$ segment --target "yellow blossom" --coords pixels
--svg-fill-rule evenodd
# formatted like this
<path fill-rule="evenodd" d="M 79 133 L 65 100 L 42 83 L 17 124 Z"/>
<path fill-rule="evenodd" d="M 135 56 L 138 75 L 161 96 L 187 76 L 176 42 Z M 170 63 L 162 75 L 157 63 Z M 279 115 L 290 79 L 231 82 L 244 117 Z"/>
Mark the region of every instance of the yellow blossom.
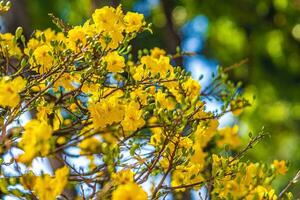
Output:
<path fill-rule="evenodd" d="M 173 73 L 173 68 L 171 64 L 170 63 L 170 57 L 164 56 L 160 56 L 157 62 L 157 63 L 159 70 L 160 75 L 165 78 L 169 70 L 169 73 Z"/>
<path fill-rule="evenodd" d="M 203 167 L 199 164 L 191 164 L 187 166 L 185 165 L 181 165 L 177 166 L 175 170 L 173 171 L 172 176 L 171 186 L 174 187 L 178 186 L 187 185 L 195 183 L 199 183 L 202 181 L 204 181 L 204 179 L 200 173 Z M 178 189 L 178 191 L 183 191 L 186 189 L 184 188 L 180 188 L 182 189 Z M 195 188 L 199 189 L 200 184 L 197 185 L 199 186 L 195 185 Z"/>
<path fill-rule="evenodd" d="M 112 200 L 147 200 L 147 194 L 138 184 L 134 183 L 126 183 L 128 184 L 121 185 L 120 184 L 114 192 L 113 190 L 112 196 Z"/>
<path fill-rule="evenodd" d="M 33 53 L 33 57 L 31 57 L 29 61 L 33 68 L 33 70 L 41 74 L 45 73 L 51 69 L 54 65 L 54 59 L 52 54 L 51 56 L 52 49 L 47 45 L 43 45 L 36 48 Z"/>
<path fill-rule="evenodd" d="M 45 81 L 41 81 L 43 82 L 38 83 L 35 85 L 31 87 L 31 90 L 34 92 L 39 92 L 45 89 L 46 87 L 47 86 Z"/>
<path fill-rule="evenodd" d="M 231 128 L 232 127 L 226 127 L 219 130 L 218 132 L 221 137 L 217 142 L 218 147 L 222 148 L 225 146 L 223 145 L 228 145 L 232 148 L 234 149 L 240 146 L 241 141 L 240 140 L 238 133 L 238 126 L 236 125 Z"/>
<path fill-rule="evenodd" d="M 92 102 L 96 102 L 99 98 L 99 94 L 100 96 L 99 92 L 100 84 L 88 83 L 87 83 L 83 85 L 81 89 L 82 91 L 83 92 L 91 96 L 90 97 L 90 98 Z"/>
<path fill-rule="evenodd" d="M 203 170 L 205 163 L 205 159 L 207 155 L 207 153 L 205 153 L 203 149 L 197 144 L 199 144 L 198 142 L 193 145 L 193 150 L 196 152 L 191 156 L 191 160 L 190 161 L 195 164 L 199 164 L 200 165 L 199 167 L 200 169 L 198 170 Z"/>
<path fill-rule="evenodd" d="M 177 102 L 182 102 L 183 96 L 180 91 L 180 84 L 176 81 L 169 81 L 171 82 L 166 82 L 162 84 L 170 91 L 170 92 L 175 98 Z"/>
<path fill-rule="evenodd" d="M 79 50 L 79 46 L 78 44 L 82 45 L 83 48 L 86 43 L 86 38 L 84 28 L 80 26 L 75 26 L 73 29 L 69 30 L 68 35 L 68 42 L 67 42 L 71 50 L 77 51 Z"/>
<path fill-rule="evenodd" d="M 159 56 L 163 56 L 166 55 L 166 51 L 157 47 L 156 47 L 152 49 L 151 49 L 150 53 L 151 51 L 151 56 L 154 58 L 158 59 L 161 57 Z"/>
<path fill-rule="evenodd" d="M 43 100 L 39 103 L 41 104 L 37 106 L 37 118 L 38 120 L 48 122 L 48 115 L 52 114 L 53 112 L 53 108 L 54 104 L 52 103 L 46 104 L 48 103 L 44 100 Z"/>
<path fill-rule="evenodd" d="M 99 140 L 95 137 L 91 137 L 87 138 L 80 142 L 79 145 L 78 145 L 81 150 L 80 152 L 83 154 L 95 153 L 100 152 L 100 144 L 101 144 Z"/>
<path fill-rule="evenodd" d="M 144 70 L 144 66 L 142 65 L 138 65 L 140 66 L 137 66 L 134 72 L 133 76 L 134 80 L 139 81 L 140 81 L 147 77 L 147 72 L 148 71 Z"/>
<path fill-rule="evenodd" d="M 143 26 L 144 22 L 144 16 L 142 14 L 131 12 L 127 12 L 124 18 L 124 20 L 126 27 L 126 32 L 130 33 L 131 32 L 135 32 L 139 31 L 142 26 Z"/>
<path fill-rule="evenodd" d="M 62 136 L 60 136 L 59 138 L 58 136 L 56 143 L 57 141 L 57 144 L 61 145 L 66 143 L 66 138 Z"/>
<path fill-rule="evenodd" d="M 274 160 L 272 165 L 273 165 L 276 171 L 276 173 L 283 175 L 286 174 L 287 170 L 286 162 L 284 160 L 278 161 L 279 160 Z"/>
<path fill-rule="evenodd" d="M 263 186 L 260 185 L 258 186 L 253 190 L 250 193 L 245 199 L 248 200 L 256 199 L 261 200 L 266 200 L 264 199 L 272 200 L 276 200 L 277 198 L 276 194 L 275 193 L 274 189 L 268 189 Z"/>
<path fill-rule="evenodd" d="M 184 148 L 188 149 L 192 147 L 193 143 L 193 142 L 190 138 L 186 137 L 180 137 L 179 142 L 179 146 L 178 144 L 179 148 Z"/>
<path fill-rule="evenodd" d="M 117 185 L 122 184 L 126 184 L 132 182 L 134 182 L 134 176 L 133 172 L 129 169 L 124 169 L 118 172 L 113 174 L 112 177 L 113 180 Z"/>
<path fill-rule="evenodd" d="M 119 7 L 116 9 L 112 7 L 108 6 L 106 6 L 99 9 L 98 10 L 97 8 L 92 16 L 94 22 L 97 28 L 100 32 L 103 31 L 113 31 L 118 30 L 122 31 L 124 27 L 122 26 L 124 26 L 121 20 L 123 16 L 123 14 L 121 8 L 122 7 Z"/>
<path fill-rule="evenodd" d="M 141 65 L 144 69 L 144 67 L 151 72 L 152 75 L 155 75 L 160 72 L 160 69 L 158 65 L 158 60 L 148 55 L 146 56 L 141 57 L 140 62 L 141 60 L 141 64 L 140 67 Z"/>
<path fill-rule="evenodd" d="M 93 103 L 95 102 L 91 102 L 88 107 L 90 111 L 93 123 L 94 129 L 103 128 L 116 122 L 120 122 L 123 119 L 124 115 L 124 109 L 122 105 L 118 102 L 118 98 L 114 97 L 104 99 L 99 102 Z"/>
<path fill-rule="evenodd" d="M 124 38 L 123 34 L 119 31 L 111 31 L 109 32 L 105 32 L 100 39 L 101 47 L 102 45 L 103 49 L 114 49 L 118 48 L 121 43 L 122 42 Z"/>
<path fill-rule="evenodd" d="M 116 137 L 110 132 L 105 133 L 101 134 L 101 138 L 106 142 L 112 145 L 112 146 L 116 144 L 118 141 Z"/>
<path fill-rule="evenodd" d="M 200 89 L 201 89 L 200 85 L 197 81 L 192 79 L 193 78 L 189 78 L 186 82 L 183 83 L 183 87 L 186 93 L 186 95 L 192 99 L 199 96 L 200 94 Z"/>
<path fill-rule="evenodd" d="M 147 30 L 144 15 L 132 12 L 123 13 L 121 6 L 115 8 L 107 6 L 96 10 L 90 19 L 81 25 L 70 27 L 66 25 L 60 33 L 49 29 L 42 31 L 38 30 L 26 41 L 11 34 L 0 34 L 0 45 L 3 55 L 2 76 L 0 80 L 0 123 L 3 138 L 0 153 L 4 154 L 12 148 L 17 147 L 24 151 L 15 161 L 25 164 L 30 171 L 32 161 L 41 156 L 51 157 L 60 152 L 67 154 L 61 160 L 66 166 L 55 171 L 55 175 L 35 175 L 32 171 L 18 177 L 5 178 L 0 179 L 0 193 L 44 200 L 53 200 L 64 197 L 63 191 L 70 180 L 74 186 L 83 181 L 92 186 L 100 185 L 101 189 L 96 188 L 97 197 L 87 194 L 79 197 L 121 200 L 146 200 L 148 195 L 139 184 L 152 184 L 150 198 L 159 199 L 169 192 L 177 199 L 177 193 L 187 189 L 198 190 L 206 184 L 210 199 L 266 199 L 273 200 L 277 198 L 271 184 L 278 174 L 284 174 L 288 171 L 285 161 L 275 160 L 271 166 L 260 163 L 243 162 L 241 158 L 244 152 L 225 152 L 221 149 L 226 145 L 235 150 L 241 143 L 237 126 L 218 129 L 220 116 L 226 112 L 208 112 L 206 102 L 201 97 L 201 84 L 179 67 L 173 68 L 173 58 L 165 50 L 155 47 L 149 53 L 146 49 L 139 51 L 138 55 L 130 55 L 130 40 L 134 39 L 138 33 Z M 67 157 L 79 157 L 83 156 L 90 161 L 85 173 L 76 178 L 76 171 L 68 181 L 69 171 Z M 214 91 L 225 98 L 236 88 L 222 79 L 218 88 L 212 87 L 207 99 L 214 98 Z M 235 96 L 231 100 L 225 99 L 224 104 L 237 114 L 247 101 Z M 34 119 L 23 125 L 22 117 L 32 110 L 36 111 Z M 22 184 L 25 190 L 15 190 L 8 185 Z M 79 148 L 79 152 L 74 152 L 70 156 L 67 151 L 71 146 Z M 20 27 L 15 34 L 20 35 Z M 22 49 L 17 46 L 22 43 Z"/>
<path fill-rule="evenodd" d="M 131 99 L 134 99 L 138 98 L 140 103 L 143 105 L 147 105 L 147 98 L 149 95 L 153 95 L 155 92 L 155 87 L 149 87 L 149 91 L 148 89 L 147 92 L 143 86 L 141 86 L 131 92 L 130 95 Z"/>
<path fill-rule="evenodd" d="M 20 97 L 19 92 L 21 92 L 24 88 L 26 84 L 26 82 L 22 77 L 18 77 L 12 80 L 9 80 L 8 77 L 3 77 L 0 81 L 0 106 L 6 107 L 4 106 L 13 107 L 14 107 L 18 105 L 20 102 Z"/>
<path fill-rule="evenodd" d="M 235 100 L 233 100 L 230 102 L 230 106 L 233 114 L 238 116 L 239 115 L 242 113 L 243 109 L 242 110 L 243 106 L 243 102 L 239 99 Z"/>
<path fill-rule="evenodd" d="M 125 67 L 125 61 L 124 57 L 120 56 L 116 51 L 108 53 L 104 58 L 103 56 L 103 61 L 106 62 L 107 66 L 107 70 L 114 73 L 123 72 L 123 68 Z"/>
<path fill-rule="evenodd" d="M 35 38 L 31 38 L 27 43 L 27 47 L 24 49 L 24 53 L 29 56 L 29 54 L 30 50 L 34 50 L 35 49 L 39 46 L 40 46 L 40 41 Z"/>
<path fill-rule="evenodd" d="M 152 131 L 152 135 L 150 139 L 150 143 L 148 144 L 155 146 L 155 147 L 162 144 L 164 140 L 165 136 L 163 134 L 163 129 L 159 127 L 155 127 L 157 128 L 152 128 L 151 131 Z"/>
<path fill-rule="evenodd" d="M 55 171 L 55 176 L 53 177 L 49 176 L 51 175 L 46 175 L 38 177 L 36 179 L 34 183 L 33 190 L 34 192 L 40 200 L 55 200 L 57 196 L 61 194 L 68 181 L 68 177 L 69 171 L 68 167 L 64 167 L 59 169 Z"/>
<path fill-rule="evenodd" d="M 40 35 L 44 35 L 45 37 L 46 42 L 50 42 L 51 40 L 55 39 L 55 31 L 50 28 L 46 28 L 48 29 L 42 30 L 44 31 L 38 30 L 35 31 L 35 37 L 37 38 L 42 36 Z"/>
<path fill-rule="evenodd" d="M 19 143 L 24 152 L 18 159 L 20 162 L 27 163 L 31 162 L 35 157 L 41 155 L 41 156 L 45 156 L 49 153 L 50 149 L 50 141 L 49 141 L 52 135 L 52 127 L 45 122 L 46 121 L 41 121 L 34 119 L 33 119 L 26 124 L 24 128 L 25 130 L 22 136 L 20 143 Z"/>
<path fill-rule="evenodd" d="M 6 52 L 9 55 L 7 56 L 11 56 L 20 57 L 22 55 L 21 51 L 16 42 L 14 42 L 14 36 L 10 33 L 3 33 L 5 34 L 0 33 L 0 44 L 2 51 Z"/>
<path fill-rule="evenodd" d="M 173 97 L 168 97 L 167 94 L 163 93 L 160 89 L 156 94 L 156 98 L 157 102 L 162 108 L 167 108 L 169 110 L 173 110 L 175 107 L 175 103 L 173 99 L 171 98 Z"/>
<path fill-rule="evenodd" d="M 137 102 L 132 101 L 126 106 L 125 111 L 125 116 L 122 122 L 121 123 L 122 126 L 124 131 L 135 131 L 139 128 L 143 126 L 145 123 L 144 119 L 142 117 L 142 110 L 140 110 L 139 105 Z"/>
<path fill-rule="evenodd" d="M 60 76 L 60 77 L 54 84 L 54 86 L 53 86 L 56 91 L 58 91 L 59 87 L 63 87 L 65 91 L 70 91 L 76 88 L 76 82 L 78 85 L 79 79 L 80 81 L 80 76 L 76 74 L 64 73 L 64 74 Z"/>
<path fill-rule="evenodd" d="M 215 134 L 216 131 L 219 124 L 218 120 L 214 119 L 213 120 L 205 121 L 201 123 L 197 126 L 197 128 L 195 132 L 195 140 L 197 144 L 201 147 L 205 147 L 207 144 L 212 138 Z"/>
<path fill-rule="evenodd" d="M 256 177 L 258 177 L 259 179 L 259 175 L 260 171 L 257 165 L 253 163 L 250 163 L 246 168 L 246 174 L 244 176 L 244 181 L 245 185 L 250 185 L 256 183 L 254 182 Z"/>

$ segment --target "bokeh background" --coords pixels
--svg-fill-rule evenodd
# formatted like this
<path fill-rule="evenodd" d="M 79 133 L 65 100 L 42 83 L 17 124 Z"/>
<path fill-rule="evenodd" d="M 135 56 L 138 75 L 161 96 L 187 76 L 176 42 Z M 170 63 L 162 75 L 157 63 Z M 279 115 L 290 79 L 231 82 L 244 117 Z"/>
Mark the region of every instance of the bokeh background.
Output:
<path fill-rule="evenodd" d="M 10 12 L 1 18 L 1 32 L 14 32 L 17 26 L 23 26 L 27 38 L 36 29 L 43 30 L 48 27 L 56 28 L 52 23 L 47 13 L 51 13 L 73 25 L 82 24 L 96 8 L 105 5 L 115 6 L 121 3 L 124 9 L 143 13 L 147 21 L 153 23 L 153 34 L 143 33 L 133 42 L 134 52 L 141 48 L 150 48 L 157 46 L 167 49 L 170 53 L 175 52 L 176 47 L 180 46 L 182 50 L 197 53 L 192 57 L 186 57 L 178 62 L 191 72 L 195 79 L 204 74 L 205 78 L 200 81 L 203 87 L 208 84 L 212 73 L 215 73 L 218 65 L 226 67 L 247 59 L 247 62 L 230 72 L 230 78 L 236 82 L 243 81 L 242 91 L 251 99 L 255 96 L 252 107 L 245 110 L 239 118 L 229 115 L 222 119 L 222 125 L 236 123 L 240 124 L 240 133 L 246 142 L 250 131 L 256 134 L 262 127 L 271 134 L 246 155 L 254 161 L 262 161 L 270 163 L 275 159 L 284 159 L 289 161 L 290 169 L 287 175 L 279 179 L 275 184 L 278 189 L 283 188 L 300 168 L 300 32 L 300 0 L 185 0 L 126 0 L 122 1 L 86 0 L 12 0 L 13 6 Z M 300 185 L 292 187 L 296 197 L 300 197 Z M 218 102 L 209 102 L 212 109 Z"/>

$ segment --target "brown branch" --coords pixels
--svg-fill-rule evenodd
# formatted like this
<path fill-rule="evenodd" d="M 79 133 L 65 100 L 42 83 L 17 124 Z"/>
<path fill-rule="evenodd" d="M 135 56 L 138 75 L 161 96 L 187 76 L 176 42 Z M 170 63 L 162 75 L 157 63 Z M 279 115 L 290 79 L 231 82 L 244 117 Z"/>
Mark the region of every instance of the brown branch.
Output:
<path fill-rule="evenodd" d="M 289 190 L 291 186 L 298 182 L 300 179 L 300 170 L 299 170 L 292 180 L 289 181 L 289 182 L 285 187 L 280 193 L 278 196 L 278 199 L 282 199 L 284 194 Z"/>

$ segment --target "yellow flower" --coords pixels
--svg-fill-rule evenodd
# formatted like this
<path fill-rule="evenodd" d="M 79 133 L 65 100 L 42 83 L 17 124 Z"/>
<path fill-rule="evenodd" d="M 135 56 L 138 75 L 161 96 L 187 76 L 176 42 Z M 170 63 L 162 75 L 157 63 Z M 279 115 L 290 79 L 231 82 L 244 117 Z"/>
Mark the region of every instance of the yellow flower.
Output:
<path fill-rule="evenodd" d="M 118 142 L 118 140 L 111 132 L 107 132 L 102 134 L 101 133 L 101 138 L 107 143 L 108 143 L 113 146 Z"/>
<path fill-rule="evenodd" d="M 150 139 L 150 143 L 148 144 L 155 146 L 155 147 L 162 144 L 164 140 L 165 137 L 163 133 L 163 129 L 159 127 L 156 127 L 151 129 L 152 133 L 152 135 Z"/>
<path fill-rule="evenodd" d="M 133 76 L 134 80 L 139 81 L 140 81 L 147 77 L 147 71 L 145 70 L 144 69 L 143 65 L 138 65 L 140 66 L 137 66 L 134 72 Z"/>
<path fill-rule="evenodd" d="M 85 85 L 84 83 L 81 89 L 82 91 L 83 92 L 87 94 L 91 96 L 90 97 L 91 101 L 95 102 L 98 101 L 98 100 L 100 96 L 99 92 L 100 84 L 89 83 L 85 83 Z"/>
<path fill-rule="evenodd" d="M 4 106 L 3 107 L 7 106 L 9 107 L 13 107 L 17 106 L 20 102 L 20 97 L 19 92 L 20 92 L 25 88 L 26 82 L 22 77 L 18 77 L 12 80 L 8 80 L 7 81 L 8 77 L 5 77 L 0 80 L 0 106 Z"/>
<path fill-rule="evenodd" d="M 112 193 L 112 200 L 147 200 L 147 194 L 138 184 L 134 183 L 130 183 L 123 185 L 119 185 L 116 190 Z"/>
<path fill-rule="evenodd" d="M 35 32 L 34 37 L 30 38 L 28 42 L 27 41 L 27 45 L 24 49 L 24 53 L 29 56 L 30 55 L 30 51 L 33 50 L 33 51 L 40 46 L 47 45 L 51 46 L 50 42 L 54 40 L 61 42 L 66 40 L 64 33 L 60 32 L 56 34 L 52 29 L 49 28 L 43 31 L 39 30 L 37 30 Z M 40 41 L 40 37 L 43 35 L 45 39 L 45 42 L 41 40 Z M 55 48 L 62 49 L 58 47 L 57 47 Z"/>
<path fill-rule="evenodd" d="M 61 145 L 66 143 L 66 141 L 67 141 L 65 137 L 61 136 L 59 138 L 58 136 L 56 143 L 57 141 L 57 144 Z"/>
<path fill-rule="evenodd" d="M 153 86 L 148 87 L 148 89 L 149 90 L 145 91 L 145 87 L 141 86 L 137 88 L 130 93 L 130 98 L 133 99 L 139 98 L 139 102 L 143 105 L 147 105 L 147 98 L 150 94 L 151 95 L 155 93 L 155 87 Z"/>
<path fill-rule="evenodd" d="M 9 55 L 7 56 L 12 56 L 19 57 L 23 54 L 22 53 L 16 42 L 14 42 L 14 36 L 10 33 L 3 33 L 5 34 L 0 33 L 0 43 L 2 51 L 6 52 Z"/>
<path fill-rule="evenodd" d="M 166 56 L 163 56 L 161 55 L 158 60 L 157 63 L 159 70 L 159 74 L 160 72 L 161 77 L 166 77 L 168 70 L 171 73 L 173 73 L 173 68 L 171 64 L 170 63 L 170 58 Z"/>
<path fill-rule="evenodd" d="M 94 128 L 96 129 L 100 128 L 104 128 L 109 125 L 111 125 L 114 123 L 119 122 L 123 119 L 124 115 L 124 110 L 122 105 L 118 102 L 118 98 L 116 97 L 112 97 L 110 98 L 101 100 L 100 102 L 95 102 L 97 103 L 92 102 L 89 104 L 89 108 L 91 115 L 93 123 Z"/>
<path fill-rule="evenodd" d="M 158 104 L 159 102 L 159 105 L 163 108 L 167 108 L 169 110 L 173 110 L 175 107 L 175 102 L 171 99 L 173 98 L 169 97 L 164 93 L 160 90 L 156 93 L 156 99 Z"/>
<path fill-rule="evenodd" d="M 115 51 L 107 54 L 103 59 L 103 61 L 107 63 L 107 71 L 115 73 L 122 72 L 124 71 L 123 69 L 125 66 L 125 61 L 124 57 L 121 56 Z"/>
<path fill-rule="evenodd" d="M 79 49 L 78 43 L 79 45 L 80 43 L 83 47 L 86 43 L 86 38 L 84 28 L 80 26 L 75 26 L 73 29 L 69 30 L 68 35 L 68 40 L 67 42 L 69 46 L 69 48 L 75 51 L 78 51 Z"/>
<path fill-rule="evenodd" d="M 236 125 L 235 124 L 232 128 L 230 127 L 223 128 L 218 131 L 218 132 L 221 137 L 218 141 L 217 139 L 217 144 L 219 148 L 223 148 L 225 146 L 223 145 L 228 145 L 232 148 L 234 149 L 240 146 L 241 141 L 240 140 L 238 133 L 238 126 Z"/>
<path fill-rule="evenodd" d="M 124 20 L 126 27 L 126 32 L 130 33 L 131 32 L 135 32 L 139 31 L 142 26 L 143 26 L 144 22 L 144 16 L 141 14 L 136 13 L 132 12 L 127 12 L 124 18 Z"/>
<path fill-rule="evenodd" d="M 197 142 L 193 145 L 193 149 L 195 152 L 191 157 L 191 162 L 196 164 L 200 164 L 201 167 L 202 165 L 201 171 L 203 168 L 205 163 L 205 159 L 207 155 L 207 153 L 205 153 L 201 147 L 200 148 L 199 142 Z"/>
<path fill-rule="evenodd" d="M 119 31 L 112 31 L 104 33 L 100 39 L 101 47 L 102 45 L 103 49 L 114 49 L 118 48 L 120 44 L 123 40 L 124 38 L 123 34 Z"/>
<path fill-rule="evenodd" d="M 64 120 L 62 115 L 61 114 L 61 110 L 59 109 L 55 111 L 54 114 L 53 125 L 53 129 L 54 131 L 59 130 L 59 129 L 61 126 Z"/>
<path fill-rule="evenodd" d="M 193 142 L 190 138 L 186 137 L 181 137 L 179 138 L 180 142 L 179 140 L 179 146 L 180 148 L 184 148 L 188 149 L 192 147 L 193 146 Z"/>
<path fill-rule="evenodd" d="M 51 69 L 54 65 L 54 60 L 53 55 L 50 55 L 51 51 L 52 51 L 50 47 L 47 45 L 43 45 L 38 47 L 37 47 L 33 53 L 33 57 L 31 57 L 29 61 L 33 68 L 33 70 L 41 74 L 45 73 Z"/>
<path fill-rule="evenodd" d="M 172 93 L 172 94 L 176 99 L 177 102 L 182 102 L 183 95 L 182 95 L 180 91 L 179 93 L 180 89 L 180 86 L 178 82 L 176 81 L 169 81 L 171 82 L 166 82 L 162 84 Z"/>
<path fill-rule="evenodd" d="M 70 91 L 76 88 L 76 83 L 79 83 L 80 77 L 80 75 L 76 74 L 64 73 L 54 84 L 54 90 L 58 90 L 60 86 L 64 88 L 65 91 Z"/>
<path fill-rule="evenodd" d="M 203 168 L 204 167 L 199 164 L 191 164 L 187 165 L 181 165 L 177 166 L 175 170 L 173 171 L 172 176 L 171 186 L 174 187 L 185 185 L 193 184 L 194 183 L 204 181 L 204 178 L 199 174 Z M 178 191 L 183 191 L 186 189 L 184 188 L 180 188 L 182 189 L 178 189 Z M 200 183 L 197 187 L 195 186 L 198 190 L 200 185 Z"/>
<path fill-rule="evenodd" d="M 112 178 L 113 180 L 117 185 L 122 184 L 126 184 L 132 182 L 134 182 L 134 176 L 133 172 L 129 169 L 126 169 L 122 170 L 114 174 L 112 174 Z"/>
<path fill-rule="evenodd" d="M 274 189 L 269 189 L 269 190 L 263 186 L 260 185 L 258 186 L 252 191 L 251 192 L 246 198 L 246 200 L 251 200 L 255 199 L 262 200 L 268 199 L 269 200 L 276 200 L 277 198 L 276 194 L 275 193 Z"/>
<path fill-rule="evenodd" d="M 209 122 L 203 122 L 198 125 L 195 134 L 195 140 L 197 144 L 201 147 L 205 147 L 207 144 L 212 138 L 215 134 L 216 131 L 219 124 L 218 120 L 214 119 L 212 120 L 207 121 Z"/>
<path fill-rule="evenodd" d="M 250 163 L 246 168 L 246 173 L 244 178 L 244 182 L 246 185 L 253 184 L 253 182 L 255 178 L 257 175 L 258 171 L 257 167 L 254 163 Z"/>
<path fill-rule="evenodd" d="M 80 142 L 79 145 L 78 145 L 81 150 L 80 152 L 83 154 L 96 153 L 100 151 L 100 143 L 99 139 L 98 139 L 94 137 L 89 137 L 91 138 L 87 138 Z"/>
<path fill-rule="evenodd" d="M 37 84 L 32 86 L 31 89 L 33 92 L 39 92 L 43 90 L 45 90 L 45 89 L 47 85 L 46 86 L 46 81 L 44 80 L 44 81 L 39 82 L 41 83 L 37 83 Z"/>
<path fill-rule="evenodd" d="M 235 100 L 232 100 L 230 103 L 230 107 L 232 111 L 233 114 L 238 116 L 239 115 L 242 113 L 243 109 L 242 109 L 244 105 L 243 106 L 243 102 L 239 99 Z"/>
<path fill-rule="evenodd" d="M 135 131 L 139 128 L 143 126 L 145 123 L 144 119 L 142 117 L 142 110 L 139 109 L 139 106 L 140 107 L 138 103 L 132 101 L 126 106 L 125 111 L 125 116 L 122 122 L 121 123 L 122 126 L 124 131 Z"/>
<path fill-rule="evenodd" d="M 24 163 L 28 163 L 32 161 L 35 157 L 41 155 L 41 156 L 45 156 L 49 153 L 50 147 L 50 139 L 52 135 L 52 127 L 45 122 L 46 121 L 41 121 L 34 119 L 33 119 L 26 124 L 24 128 L 25 130 L 22 136 L 21 140 L 19 144 L 22 149 L 24 150 L 24 154 L 21 155 L 18 160 Z"/>
<path fill-rule="evenodd" d="M 274 160 L 272 165 L 273 165 L 276 170 L 276 173 L 283 175 L 286 174 L 287 170 L 286 162 L 284 160 L 278 161 L 279 160 Z"/>
<path fill-rule="evenodd" d="M 161 57 L 159 56 L 163 56 L 166 55 L 166 51 L 157 47 L 153 47 L 155 48 L 151 49 L 151 56 L 154 58 L 158 59 Z"/>
<path fill-rule="evenodd" d="M 35 38 L 31 38 L 27 43 L 27 47 L 24 49 L 24 53 L 28 56 L 29 56 L 29 53 L 31 49 L 33 50 L 37 48 L 40 44 L 40 41 Z"/>
<path fill-rule="evenodd" d="M 185 82 L 183 84 L 183 88 L 185 91 L 187 96 L 191 98 L 189 99 L 192 99 L 199 96 L 200 95 L 200 91 L 201 87 L 199 83 L 195 80 L 194 80 L 191 78 L 190 78 Z"/>
<path fill-rule="evenodd" d="M 123 13 L 122 12 L 121 7 L 119 7 L 116 9 L 112 7 L 108 6 L 106 6 L 100 9 L 96 9 L 92 16 L 94 22 L 97 28 L 100 32 L 105 31 L 113 31 L 117 30 L 122 31 L 124 27 L 123 22 L 122 24 L 121 18 L 123 17 Z"/>
<path fill-rule="evenodd" d="M 43 100 L 42 102 L 41 100 L 41 105 L 38 105 L 37 108 L 37 118 L 38 120 L 47 122 L 48 120 L 48 114 L 49 116 L 52 112 L 53 114 L 53 108 L 54 104 L 52 103 L 48 103 L 47 105 L 47 102 Z"/>
<path fill-rule="evenodd" d="M 148 56 L 143 56 L 141 59 L 141 65 L 139 65 L 143 67 L 145 66 L 147 70 L 149 70 L 153 76 L 154 75 L 155 75 L 160 72 L 161 69 L 159 68 L 158 64 L 158 60 L 153 58 L 154 57 Z"/>
<path fill-rule="evenodd" d="M 40 200 L 55 200 L 57 196 L 61 194 L 68 181 L 69 170 L 68 167 L 64 166 L 64 167 L 59 169 L 55 171 L 55 177 L 51 177 L 50 175 L 46 175 L 38 177 L 36 179 L 34 183 L 33 190 L 34 192 Z"/>
<path fill-rule="evenodd" d="M 38 29 L 35 33 L 35 36 L 36 38 L 41 37 L 42 34 L 45 36 L 46 42 L 50 42 L 51 40 L 55 39 L 55 31 L 50 28 L 47 28 L 47 29 L 43 31 L 39 30 Z"/>
<path fill-rule="evenodd" d="M 140 58 L 141 63 L 137 68 L 133 77 L 136 80 L 140 80 L 145 77 L 147 76 L 148 72 L 151 72 L 151 76 L 154 77 L 159 73 L 161 78 L 162 78 L 166 77 L 167 73 L 173 74 L 173 68 L 171 64 L 170 63 L 170 59 L 169 57 L 160 55 L 159 59 L 152 56 L 147 55 Z"/>

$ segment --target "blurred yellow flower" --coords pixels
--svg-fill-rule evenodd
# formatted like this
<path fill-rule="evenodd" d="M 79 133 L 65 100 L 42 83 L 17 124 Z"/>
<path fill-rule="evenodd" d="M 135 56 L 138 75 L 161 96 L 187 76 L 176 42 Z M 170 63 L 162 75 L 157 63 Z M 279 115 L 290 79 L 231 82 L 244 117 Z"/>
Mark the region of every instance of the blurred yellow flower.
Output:
<path fill-rule="evenodd" d="M 286 173 L 288 170 L 286 164 L 287 163 L 283 160 L 279 161 L 278 160 L 274 160 L 272 165 L 273 165 L 277 173 L 282 175 L 286 174 Z"/>
<path fill-rule="evenodd" d="M 55 171 L 55 177 L 51 177 L 50 175 L 46 175 L 38 177 L 36 179 L 34 183 L 33 189 L 35 194 L 37 195 L 40 200 L 55 200 L 57 196 L 61 194 L 63 190 L 67 183 L 68 179 L 69 170 L 66 166 L 64 167 L 59 169 Z"/>
<path fill-rule="evenodd" d="M 26 124 L 24 128 L 25 130 L 22 136 L 20 143 L 19 142 L 20 146 L 24 151 L 24 155 L 23 153 L 18 159 L 18 161 L 25 163 L 29 163 L 30 162 L 37 156 L 42 155 L 40 156 L 45 156 L 49 153 L 50 149 L 50 139 L 52 135 L 52 127 L 45 122 L 46 121 L 41 121 L 34 119 L 33 119 Z"/>
<path fill-rule="evenodd" d="M 137 184 L 132 182 L 124 185 L 119 185 L 116 190 L 112 193 L 112 200 L 147 200 L 147 193 Z"/>
<path fill-rule="evenodd" d="M 134 176 L 133 172 L 129 169 L 124 169 L 116 173 L 112 174 L 112 178 L 115 183 L 119 185 L 120 184 L 126 184 L 132 182 L 134 182 Z"/>
<path fill-rule="evenodd" d="M 20 97 L 19 92 L 20 92 L 25 88 L 26 82 L 22 77 L 18 77 L 12 80 L 8 80 L 8 77 L 3 77 L 0 81 L 0 106 L 4 106 L 13 107 L 17 106 L 20 102 Z"/>

